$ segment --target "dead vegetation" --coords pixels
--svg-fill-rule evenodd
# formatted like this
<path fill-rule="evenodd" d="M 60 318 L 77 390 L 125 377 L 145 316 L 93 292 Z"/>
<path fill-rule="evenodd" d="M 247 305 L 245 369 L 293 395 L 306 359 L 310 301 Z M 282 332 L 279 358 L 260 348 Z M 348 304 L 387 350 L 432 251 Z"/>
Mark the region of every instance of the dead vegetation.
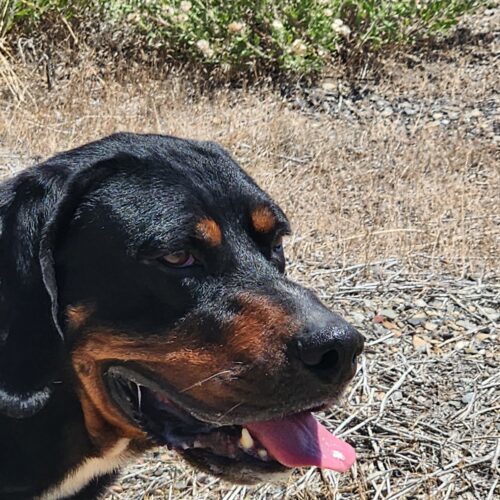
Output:
<path fill-rule="evenodd" d="M 464 272 L 489 272 L 496 263 L 498 212 L 496 208 L 500 174 L 496 164 L 494 144 L 479 140 L 463 140 L 459 133 L 449 134 L 432 127 L 418 127 L 409 136 L 397 121 L 376 120 L 366 124 L 337 122 L 320 115 L 309 117 L 291 109 L 273 95 L 224 92 L 191 100 L 180 81 L 149 82 L 145 79 L 133 84 L 102 82 L 91 75 L 90 67 L 69 83 L 27 105 L 10 102 L 0 117 L 0 132 L 4 148 L 27 155 L 46 156 L 119 130 L 163 133 L 218 141 L 231 150 L 244 167 L 261 182 L 289 212 L 296 231 L 288 246 L 290 255 L 320 266 L 337 267 L 396 256 L 411 264 L 421 256 L 431 264 Z"/>
<path fill-rule="evenodd" d="M 500 170 L 495 142 L 487 137 L 465 137 L 460 128 L 449 130 L 418 121 L 408 130 L 396 116 L 365 121 L 350 121 L 295 110 L 271 91 L 221 91 L 200 97 L 181 77 L 154 82 L 137 72 L 132 83 L 103 80 L 97 67 L 85 64 L 57 78 L 57 84 L 50 93 L 37 83 L 37 71 L 18 69 L 34 100 L 26 103 L 6 97 L 0 104 L 0 175 L 5 177 L 40 158 L 116 131 L 157 132 L 221 142 L 254 177 L 280 202 L 292 220 L 294 234 L 286 244 L 291 277 L 315 288 L 326 303 L 352 321 L 367 336 L 368 346 L 360 370 L 343 404 L 320 417 L 357 447 L 359 459 L 355 470 L 343 476 L 315 469 L 296 471 L 288 483 L 250 488 L 227 485 L 193 471 L 164 449 L 153 451 L 125 470 L 118 484 L 111 489 L 109 499 L 212 498 L 231 500 L 247 498 L 339 499 L 458 498 L 492 500 L 499 494 L 500 431 L 497 414 L 500 407 L 498 341 L 500 283 L 498 279 Z M 463 94 L 465 101 L 482 97 L 492 82 L 478 83 L 467 64 L 443 66 L 438 81 L 395 66 L 392 91 L 418 89 L 418 93 Z M 463 88 L 463 81 L 477 83 Z"/>

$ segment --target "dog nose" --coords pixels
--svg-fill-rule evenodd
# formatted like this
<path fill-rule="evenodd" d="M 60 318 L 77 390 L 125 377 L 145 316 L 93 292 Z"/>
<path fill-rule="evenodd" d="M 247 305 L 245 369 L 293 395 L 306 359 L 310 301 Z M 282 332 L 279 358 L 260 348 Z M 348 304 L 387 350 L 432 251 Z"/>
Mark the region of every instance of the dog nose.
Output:
<path fill-rule="evenodd" d="M 316 327 L 309 327 L 305 333 L 297 340 L 297 350 L 300 361 L 310 370 L 320 377 L 335 380 L 341 383 L 349 380 L 356 374 L 357 360 L 363 349 L 364 338 L 355 328 L 340 317 L 334 316 L 333 320 Z"/>

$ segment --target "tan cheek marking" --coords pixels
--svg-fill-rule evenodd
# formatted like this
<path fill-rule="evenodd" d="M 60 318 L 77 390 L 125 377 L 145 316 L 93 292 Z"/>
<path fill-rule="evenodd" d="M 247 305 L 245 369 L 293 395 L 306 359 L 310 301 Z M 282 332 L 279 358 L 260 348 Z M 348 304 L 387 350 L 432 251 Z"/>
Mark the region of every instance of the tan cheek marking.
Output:
<path fill-rule="evenodd" d="M 206 346 L 201 332 L 171 331 L 167 341 L 164 336 L 150 337 L 146 339 L 134 338 L 118 331 L 103 328 L 86 333 L 72 355 L 72 363 L 81 385 L 80 397 L 87 427 L 95 441 L 105 446 L 117 438 L 124 437 L 145 442 L 145 435 L 122 415 L 110 398 L 104 384 L 102 372 L 103 363 L 110 360 L 139 363 L 166 381 L 180 393 L 188 391 L 189 395 L 213 408 L 223 408 L 233 405 L 241 396 L 238 391 L 239 384 L 234 377 L 238 371 L 252 366 L 254 362 L 268 366 L 270 372 L 274 369 L 280 370 L 285 358 L 286 341 L 297 329 L 294 319 L 281 308 L 263 297 L 243 294 L 240 298 L 241 310 L 228 327 L 224 344 L 214 347 Z"/>
<path fill-rule="evenodd" d="M 68 327 L 75 330 L 81 328 L 88 320 L 92 312 L 91 308 L 82 304 L 78 304 L 76 305 L 67 307 L 66 311 L 66 315 L 68 323 Z"/>
<path fill-rule="evenodd" d="M 196 228 L 200 236 L 211 246 L 219 246 L 222 242 L 222 232 L 220 226 L 212 219 L 208 218 L 204 218 L 197 223 Z"/>
<path fill-rule="evenodd" d="M 72 360 L 75 371 L 80 381 L 79 397 L 84 417 L 86 427 L 95 444 L 104 449 L 109 448 L 110 444 L 120 438 L 125 437 L 131 439 L 145 439 L 145 433 L 131 425 L 119 412 L 109 398 L 103 382 L 100 366 L 91 358 L 92 354 L 82 347 L 77 349 L 73 354 Z"/>
<path fill-rule="evenodd" d="M 257 207 L 251 214 L 251 220 L 255 231 L 262 233 L 267 233 L 273 230 L 276 224 L 276 220 L 274 215 L 268 207 Z"/>
<path fill-rule="evenodd" d="M 281 308 L 263 297 L 245 295 L 240 298 L 242 309 L 232 322 L 228 339 L 229 347 L 233 353 L 248 357 L 250 361 L 257 360 L 277 367 L 284 360 L 286 340 L 296 332 L 298 327 L 297 322 Z"/>
<path fill-rule="evenodd" d="M 159 377 L 167 381 L 181 393 L 186 387 L 192 387 L 189 394 L 216 407 L 224 405 L 226 394 L 224 388 L 224 380 L 231 362 L 224 351 L 215 353 L 200 347 L 196 338 L 185 333 L 178 337 L 172 333 L 173 340 L 167 341 L 163 338 L 135 339 L 108 329 L 98 331 L 87 332 L 84 341 L 73 351 L 72 364 L 81 384 L 80 399 L 84 413 L 87 429 L 97 443 L 109 443 L 110 436 L 144 440 L 145 436 L 143 432 L 135 427 L 121 414 L 109 396 L 102 378 L 102 364 L 108 360 L 121 361 L 132 361 L 144 365 Z M 208 391 L 206 385 L 198 383 L 207 379 L 213 380 Z M 222 377 L 213 377 L 217 372 L 222 372 Z"/>

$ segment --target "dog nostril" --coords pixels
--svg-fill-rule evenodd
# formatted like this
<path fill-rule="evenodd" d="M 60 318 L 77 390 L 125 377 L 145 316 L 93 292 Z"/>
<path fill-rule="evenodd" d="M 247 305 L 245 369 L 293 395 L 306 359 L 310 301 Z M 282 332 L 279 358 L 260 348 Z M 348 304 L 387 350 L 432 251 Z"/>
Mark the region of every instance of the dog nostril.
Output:
<path fill-rule="evenodd" d="M 331 350 L 324 354 L 320 359 L 319 363 L 312 365 L 308 365 L 317 370 L 330 370 L 334 368 L 338 364 L 339 358 L 339 353 L 335 350 Z"/>
<path fill-rule="evenodd" d="M 323 379 L 334 380 L 341 382 L 347 381 L 354 376 L 359 357 L 363 349 L 363 338 L 352 326 L 341 323 L 314 331 L 308 331 L 295 341 L 299 360 L 311 371 Z"/>

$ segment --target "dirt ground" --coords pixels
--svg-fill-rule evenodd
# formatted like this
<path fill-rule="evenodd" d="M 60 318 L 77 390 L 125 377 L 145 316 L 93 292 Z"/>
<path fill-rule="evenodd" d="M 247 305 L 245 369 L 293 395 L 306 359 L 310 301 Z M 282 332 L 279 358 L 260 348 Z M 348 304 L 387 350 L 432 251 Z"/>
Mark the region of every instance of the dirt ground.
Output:
<path fill-rule="evenodd" d="M 319 418 L 358 449 L 358 464 L 345 476 L 315 469 L 295 471 L 288 482 L 251 488 L 226 484 L 192 470 L 164 448 L 155 450 L 131 464 L 108 494 L 108 500 L 177 498 L 266 499 L 338 499 L 457 498 L 487 500 L 499 497 L 500 410 L 498 328 L 500 317 L 500 191 L 498 89 L 498 8 L 462 22 L 472 29 L 464 40 L 419 56 L 396 57 L 385 63 L 382 79 L 375 81 L 365 76 L 344 92 L 329 79 L 304 95 L 283 98 L 271 90 L 223 90 L 201 97 L 185 79 L 176 76 L 156 82 L 137 69 L 133 81 L 106 80 L 97 66 L 84 60 L 74 67 L 55 67 L 52 91 L 47 91 L 41 69 L 31 66 L 18 68 L 23 97 L 16 100 L 5 91 L 0 106 L 0 177 L 6 177 L 39 159 L 119 130 L 162 133 L 219 141 L 279 201 L 292 220 L 294 232 L 286 243 L 289 275 L 316 290 L 325 302 L 355 324 L 367 338 L 367 347 L 358 374 L 341 404 Z"/>

